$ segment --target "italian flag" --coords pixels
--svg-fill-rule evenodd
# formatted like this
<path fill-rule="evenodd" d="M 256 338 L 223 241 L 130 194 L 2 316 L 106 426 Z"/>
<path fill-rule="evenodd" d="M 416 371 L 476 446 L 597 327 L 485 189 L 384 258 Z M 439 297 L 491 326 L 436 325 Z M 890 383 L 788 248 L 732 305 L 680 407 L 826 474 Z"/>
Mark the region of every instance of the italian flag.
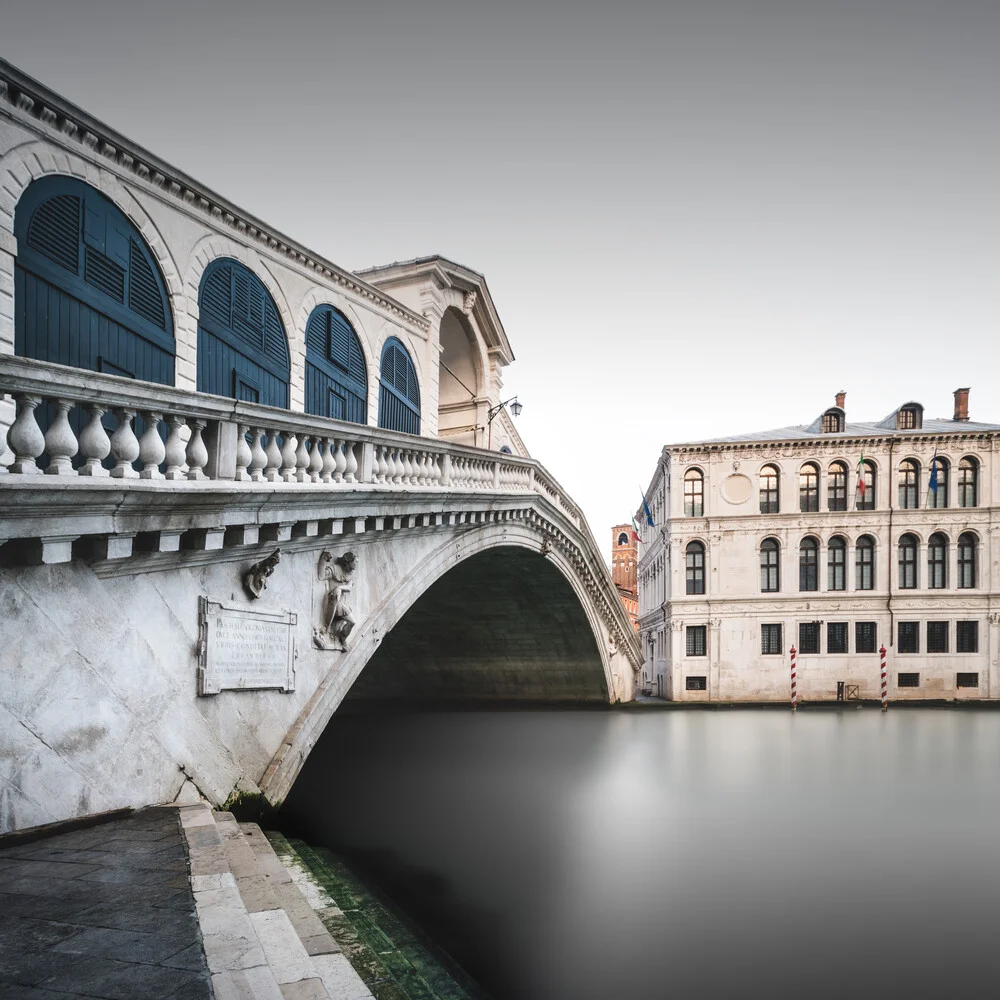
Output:
<path fill-rule="evenodd" d="M 631 519 L 632 528 L 632 532 L 635 541 L 639 542 L 641 540 L 636 523 L 634 514 Z"/>
<path fill-rule="evenodd" d="M 866 485 L 864 479 L 864 457 L 862 453 L 858 463 L 857 470 L 858 476 L 857 489 L 862 499 L 864 499 Z"/>

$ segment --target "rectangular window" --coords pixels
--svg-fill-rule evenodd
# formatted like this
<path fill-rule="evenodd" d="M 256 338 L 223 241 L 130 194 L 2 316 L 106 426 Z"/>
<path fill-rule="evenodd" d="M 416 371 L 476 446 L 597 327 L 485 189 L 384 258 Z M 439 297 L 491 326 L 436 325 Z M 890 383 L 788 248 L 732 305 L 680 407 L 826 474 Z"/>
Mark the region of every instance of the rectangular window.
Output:
<path fill-rule="evenodd" d="M 779 622 L 778 624 L 761 624 L 761 653 L 767 655 L 777 655 L 782 653 L 782 626 Z"/>
<path fill-rule="evenodd" d="M 919 687 L 919 673 L 915 672 L 901 672 L 897 674 L 897 687 L 902 688 L 915 688 Z"/>
<path fill-rule="evenodd" d="M 956 687 L 961 688 L 979 688 L 978 672 L 960 672 L 956 674 Z"/>
<path fill-rule="evenodd" d="M 834 653 L 844 654 L 848 653 L 848 628 L 846 622 L 829 622 L 827 625 L 827 653 L 833 654 Z"/>
<path fill-rule="evenodd" d="M 706 645 L 707 647 L 706 639 L 707 627 L 703 625 L 698 626 L 688 626 L 685 631 L 686 643 L 686 656 L 707 656 Z"/>
<path fill-rule="evenodd" d="M 948 621 L 928 621 L 926 629 L 927 633 L 927 653 L 948 653 L 949 625 Z"/>
<path fill-rule="evenodd" d="M 799 646 L 798 653 L 805 655 L 812 655 L 819 654 L 820 650 L 820 622 L 803 622 L 799 624 Z"/>
<path fill-rule="evenodd" d="M 705 675 L 699 676 L 687 676 L 685 680 L 685 686 L 687 691 L 703 691 L 707 690 L 707 679 Z"/>
<path fill-rule="evenodd" d="M 855 653 L 872 653 L 876 652 L 877 632 L 875 622 L 862 621 L 855 624 Z"/>
<path fill-rule="evenodd" d="M 957 622 L 956 633 L 956 652 L 961 653 L 974 653 L 978 652 L 978 621 L 973 620 L 971 621 L 961 621 Z"/>
<path fill-rule="evenodd" d="M 919 653 L 919 622 L 911 622 L 898 622 L 898 652 L 902 654 L 912 654 Z"/>

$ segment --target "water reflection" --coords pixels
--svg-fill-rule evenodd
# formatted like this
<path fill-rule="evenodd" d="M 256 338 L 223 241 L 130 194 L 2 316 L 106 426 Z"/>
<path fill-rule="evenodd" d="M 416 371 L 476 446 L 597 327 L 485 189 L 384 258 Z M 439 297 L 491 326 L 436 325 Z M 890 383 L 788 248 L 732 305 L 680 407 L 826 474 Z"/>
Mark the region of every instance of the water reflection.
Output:
<path fill-rule="evenodd" d="M 422 924 L 497 998 L 572 1000 L 677 997 L 979 997 L 999 992 L 1000 872 L 1000 713 L 985 710 L 851 709 L 835 711 L 500 712 L 334 718 L 285 807 L 312 840 L 358 856 Z"/>

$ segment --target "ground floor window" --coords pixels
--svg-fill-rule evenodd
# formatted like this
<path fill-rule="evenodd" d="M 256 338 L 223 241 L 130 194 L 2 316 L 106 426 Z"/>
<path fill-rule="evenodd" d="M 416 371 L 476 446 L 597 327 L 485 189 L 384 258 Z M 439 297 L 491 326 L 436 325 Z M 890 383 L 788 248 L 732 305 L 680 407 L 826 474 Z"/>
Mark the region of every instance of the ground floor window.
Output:
<path fill-rule="evenodd" d="M 901 688 L 914 688 L 919 687 L 919 673 L 915 672 L 900 672 L 897 676 L 897 686 Z"/>
<path fill-rule="evenodd" d="M 912 654 L 919 653 L 919 622 L 899 622 L 898 627 L 898 652 L 902 654 L 910 653 Z"/>
<path fill-rule="evenodd" d="M 963 653 L 973 653 L 978 652 L 978 621 L 957 621 L 956 640 L 956 652 Z"/>
<path fill-rule="evenodd" d="M 949 644 L 949 623 L 946 621 L 927 621 L 927 653 L 947 653 Z"/>
<path fill-rule="evenodd" d="M 703 675 L 698 676 L 687 676 L 685 682 L 686 690 L 693 691 L 703 691 L 707 689 L 707 678 Z"/>
<path fill-rule="evenodd" d="M 956 676 L 956 687 L 963 688 L 978 688 L 979 684 L 978 677 L 978 672 L 959 672 Z"/>
<path fill-rule="evenodd" d="M 807 655 L 812 654 L 819 654 L 820 650 L 820 633 L 819 622 L 804 622 L 799 624 L 799 653 Z"/>
<path fill-rule="evenodd" d="M 761 624 L 761 653 L 767 655 L 782 654 L 782 626 L 779 622 L 778 624 Z"/>
<path fill-rule="evenodd" d="M 831 654 L 837 653 L 842 654 L 848 653 L 848 631 L 846 622 L 831 622 L 827 624 L 827 652 Z"/>
<path fill-rule="evenodd" d="M 686 656 L 707 656 L 706 626 L 701 625 L 699 626 L 688 626 L 685 631 L 686 645 Z"/>
<path fill-rule="evenodd" d="M 877 632 L 875 622 L 855 622 L 855 653 L 872 653 L 876 652 Z"/>

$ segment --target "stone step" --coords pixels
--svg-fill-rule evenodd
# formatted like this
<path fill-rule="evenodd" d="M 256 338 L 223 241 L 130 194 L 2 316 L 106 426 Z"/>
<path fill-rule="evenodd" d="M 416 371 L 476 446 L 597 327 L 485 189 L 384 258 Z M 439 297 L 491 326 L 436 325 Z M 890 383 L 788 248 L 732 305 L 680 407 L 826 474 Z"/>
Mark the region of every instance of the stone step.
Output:
<path fill-rule="evenodd" d="M 293 873 L 297 871 L 316 888 L 307 895 L 325 925 L 335 937 L 358 974 L 379 1000 L 476 1000 L 483 995 L 471 981 L 461 985 L 410 926 L 353 876 L 342 862 L 323 848 L 314 848 L 298 840 L 288 840 L 279 833 L 267 830 L 266 835 L 285 868 Z"/>
<path fill-rule="evenodd" d="M 181 821 L 189 847 L 192 886 L 216 1000 L 373 1000 L 371 995 L 337 945 L 255 824 L 238 824 L 230 813 L 213 813 L 206 804 L 181 807 Z"/>

